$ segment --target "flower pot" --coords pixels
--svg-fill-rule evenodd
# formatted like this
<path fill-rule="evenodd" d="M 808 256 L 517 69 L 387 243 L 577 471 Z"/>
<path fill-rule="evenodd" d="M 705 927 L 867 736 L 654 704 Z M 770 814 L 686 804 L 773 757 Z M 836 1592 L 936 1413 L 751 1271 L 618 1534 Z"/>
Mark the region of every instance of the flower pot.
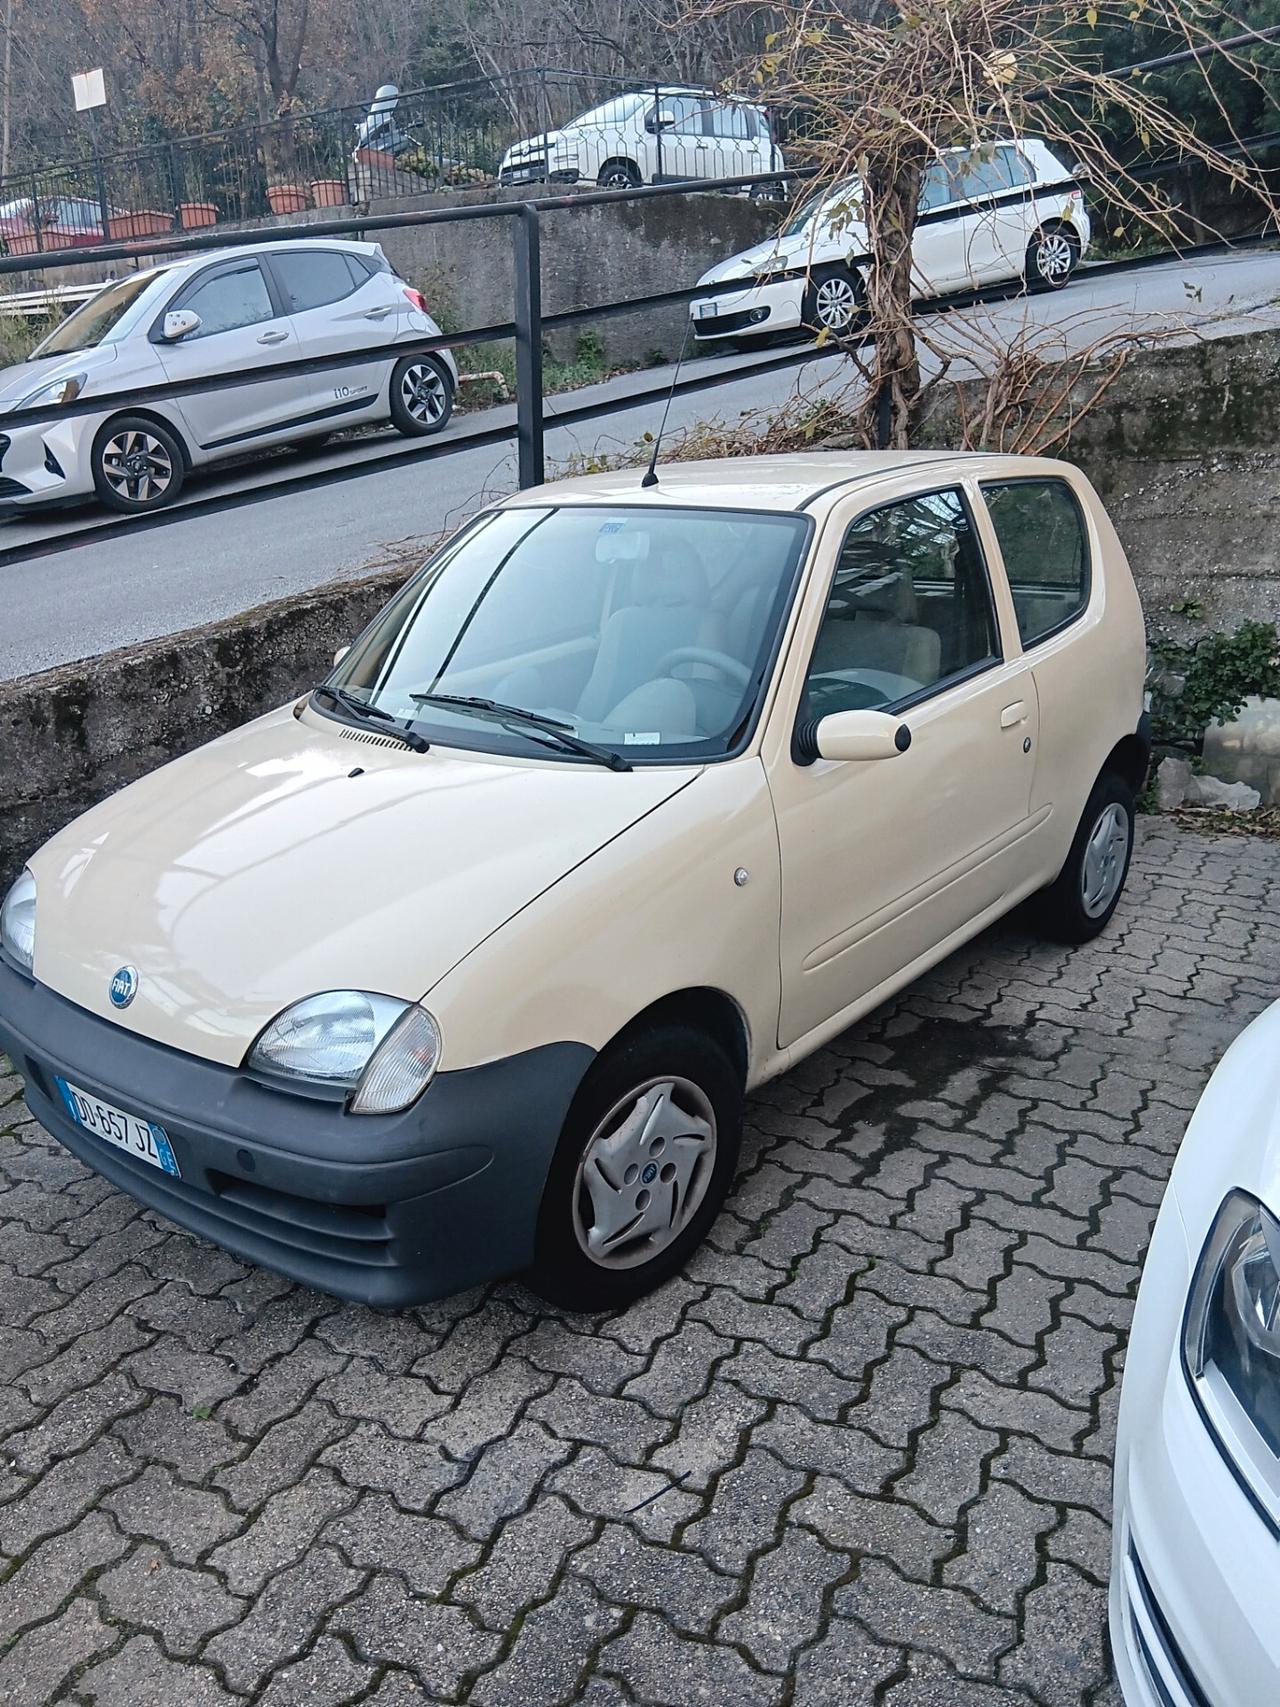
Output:
<path fill-rule="evenodd" d="M 218 215 L 216 205 L 208 202 L 184 201 L 179 204 L 179 218 L 183 229 L 192 229 L 210 226 L 216 224 Z"/>
<path fill-rule="evenodd" d="M 353 156 L 357 164 L 374 171 L 387 172 L 396 170 L 396 156 L 388 151 L 366 148 L 357 148 Z"/>
<path fill-rule="evenodd" d="M 123 239 L 164 234 L 172 230 L 173 220 L 171 215 L 152 210 L 142 210 L 123 214 L 109 216 L 107 236 L 112 239 Z"/>
<path fill-rule="evenodd" d="M 267 187 L 267 198 L 272 214 L 279 215 L 299 213 L 308 206 L 307 191 L 300 186 L 292 184 L 274 184 Z"/>
<path fill-rule="evenodd" d="M 40 243 L 35 233 L 15 233 L 7 236 L 5 240 L 8 251 L 11 255 L 25 255 L 37 253 L 40 249 Z"/>
<path fill-rule="evenodd" d="M 313 204 L 317 207 L 331 207 L 345 205 L 347 198 L 346 184 L 341 180 L 326 178 L 313 181 L 310 186 Z"/>

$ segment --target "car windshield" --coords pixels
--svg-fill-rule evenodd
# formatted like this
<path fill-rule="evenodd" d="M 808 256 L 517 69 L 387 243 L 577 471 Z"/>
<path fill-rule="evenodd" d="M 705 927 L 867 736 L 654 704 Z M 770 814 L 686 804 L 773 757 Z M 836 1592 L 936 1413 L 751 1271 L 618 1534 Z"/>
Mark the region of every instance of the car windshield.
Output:
<path fill-rule="evenodd" d="M 782 237 L 796 237 L 807 232 L 811 223 L 821 211 L 835 231 L 861 216 L 861 188 L 858 178 L 850 178 L 830 188 L 815 193 L 800 204 L 781 232 Z"/>
<path fill-rule="evenodd" d="M 642 105 L 645 97 L 638 93 L 630 93 L 612 98 L 569 122 L 564 128 L 570 130 L 591 126 L 602 126 L 619 125 L 634 115 Z"/>
<path fill-rule="evenodd" d="M 130 307 L 158 276 L 153 272 L 133 276 L 108 286 L 77 309 L 50 333 L 28 356 L 28 361 L 68 354 L 96 347 L 104 341 Z"/>
<path fill-rule="evenodd" d="M 528 756 L 557 746 L 557 758 L 584 763 L 535 718 L 634 765 L 657 761 L 714 759 L 730 752 L 750 728 L 811 524 L 796 514 L 649 506 L 582 506 L 511 508 L 482 517 L 412 579 L 358 641 L 328 681 L 443 744 Z"/>

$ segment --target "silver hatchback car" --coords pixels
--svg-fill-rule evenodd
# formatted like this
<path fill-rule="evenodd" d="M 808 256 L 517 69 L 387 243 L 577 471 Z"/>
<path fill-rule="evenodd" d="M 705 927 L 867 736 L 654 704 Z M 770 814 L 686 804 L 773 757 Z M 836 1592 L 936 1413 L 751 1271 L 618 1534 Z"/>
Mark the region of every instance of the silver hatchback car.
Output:
<path fill-rule="evenodd" d="M 0 506 L 27 508 L 93 496 L 117 511 L 140 514 L 174 501 L 189 470 L 260 447 L 321 442 L 337 429 L 389 420 L 406 436 L 439 432 L 452 412 L 459 376 L 449 351 L 396 357 L 396 346 L 440 333 L 423 297 L 394 272 L 379 245 L 326 239 L 283 242 L 211 253 L 141 271 L 107 285 L 48 335 L 26 361 L 0 371 Z M 385 344 L 387 360 L 361 361 L 131 405 L 117 396 L 143 387 L 200 379 L 238 369 L 329 355 Z M 81 413 L 5 430 L 4 412 L 71 401 L 98 392 L 118 397 L 100 413 Z"/>

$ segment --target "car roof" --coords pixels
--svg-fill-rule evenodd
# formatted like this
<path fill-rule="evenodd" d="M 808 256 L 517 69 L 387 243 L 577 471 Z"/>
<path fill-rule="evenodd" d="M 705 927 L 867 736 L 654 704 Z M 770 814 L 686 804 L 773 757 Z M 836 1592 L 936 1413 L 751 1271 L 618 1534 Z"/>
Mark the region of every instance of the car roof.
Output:
<path fill-rule="evenodd" d="M 162 275 L 170 276 L 210 264 L 258 254 L 288 250 L 313 244 L 327 248 L 354 251 L 368 256 L 381 252 L 378 244 L 350 239 L 318 236 L 313 238 L 300 236 L 287 239 L 279 239 L 252 244 L 220 247 L 188 255 L 179 255 L 168 261 L 160 261 L 152 266 L 123 276 L 155 278 Z"/>
<path fill-rule="evenodd" d="M 950 479 L 979 473 L 988 478 L 999 472 L 1066 471 L 1063 464 L 1040 458 L 1003 456 L 991 453 L 942 451 L 819 451 L 658 464 L 658 485 L 641 488 L 642 467 L 576 477 L 527 489 L 505 500 L 503 508 L 548 504 L 677 506 L 756 511 L 803 512 L 825 497 L 833 502 L 853 488 L 917 468 Z"/>

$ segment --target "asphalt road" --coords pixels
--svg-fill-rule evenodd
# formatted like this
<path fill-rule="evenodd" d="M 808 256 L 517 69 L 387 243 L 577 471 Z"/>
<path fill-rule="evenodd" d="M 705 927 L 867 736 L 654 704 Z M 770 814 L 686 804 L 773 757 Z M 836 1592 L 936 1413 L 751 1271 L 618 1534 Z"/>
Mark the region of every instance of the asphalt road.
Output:
<path fill-rule="evenodd" d="M 93 508 L 16 520 L 0 531 L 0 549 L 30 546 L 32 556 L 0 566 L 0 679 L 12 678 L 230 615 L 262 602 L 363 572 L 400 557 L 515 483 L 514 450 L 500 444 L 465 447 L 465 439 L 513 420 L 511 407 L 466 413 L 446 435 L 461 442 L 457 453 L 218 510 L 177 508 L 159 527 L 102 538 L 103 512 Z M 1280 253 L 1254 252 L 1236 257 L 1175 262 L 1092 278 L 1085 272 L 1060 294 L 1017 299 L 954 316 L 955 322 L 1011 336 L 1024 326 L 1078 349 L 1121 329 L 1164 337 L 1221 337 L 1280 326 Z M 628 446 L 659 424 L 661 403 L 628 404 L 628 397 L 659 383 L 671 370 L 650 370 L 548 400 L 547 415 L 601 401 L 616 405 L 609 415 L 586 423 L 552 428 L 547 437 L 547 467 L 562 466 L 573 453 Z M 849 368 L 841 356 L 819 356 L 795 368 L 742 377 L 674 400 L 671 428 L 713 418 L 731 421 L 743 413 L 777 406 L 791 393 L 847 384 Z M 197 504 L 216 492 L 246 493 L 288 476 L 358 464 L 408 446 L 393 435 L 377 435 L 307 459 L 272 457 L 192 482 L 188 495 Z M 687 363 L 685 375 L 750 368 L 760 357 L 732 356 Z M 64 536 L 77 530 L 94 530 L 77 545 Z"/>

